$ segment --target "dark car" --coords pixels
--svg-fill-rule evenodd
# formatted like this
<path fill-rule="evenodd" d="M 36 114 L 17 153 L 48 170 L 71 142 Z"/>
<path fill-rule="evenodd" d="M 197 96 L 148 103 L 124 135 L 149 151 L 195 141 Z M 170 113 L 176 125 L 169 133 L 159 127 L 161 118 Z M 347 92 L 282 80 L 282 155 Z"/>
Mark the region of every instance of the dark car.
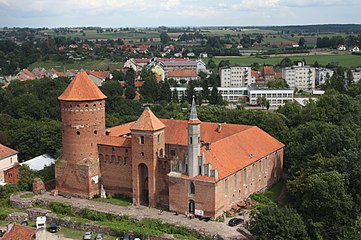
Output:
<path fill-rule="evenodd" d="M 22 226 L 28 226 L 29 225 L 27 220 L 23 220 L 21 223 Z"/>
<path fill-rule="evenodd" d="M 239 218 L 233 218 L 229 220 L 228 225 L 231 226 L 236 226 L 244 222 L 244 220 Z"/>
<path fill-rule="evenodd" d="M 54 233 L 58 231 L 59 231 L 59 224 L 56 222 L 51 222 L 49 229 L 49 232 Z"/>

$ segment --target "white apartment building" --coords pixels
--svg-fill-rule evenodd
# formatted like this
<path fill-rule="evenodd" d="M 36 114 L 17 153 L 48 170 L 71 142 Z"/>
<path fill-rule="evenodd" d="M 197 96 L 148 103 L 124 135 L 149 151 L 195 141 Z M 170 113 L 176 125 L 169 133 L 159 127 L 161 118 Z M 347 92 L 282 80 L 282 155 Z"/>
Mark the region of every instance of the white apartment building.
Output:
<path fill-rule="evenodd" d="M 287 67 L 282 69 L 282 78 L 286 80 L 287 83 L 291 89 L 296 89 L 299 91 L 301 90 L 310 92 L 311 91 L 315 88 L 316 76 L 316 71 L 314 67 L 309 66 L 305 66 L 303 62 L 300 62 L 297 66 Z"/>
<path fill-rule="evenodd" d="M 258 98 L 264 97 L 270 102 L 270 106 L 275 107 L 282 106 L 288 101 L 293 101 L 294 93 L 292 89 L 276 89 L 260 88 L 252 86 L 248 86 L 246 87 L 217 87 L 218 91 L 222 96 L 223 100 L 231 102 L 236 102 L 242 99 L 251 105 L 257 105 Z M 178 99 L 180 99 L 186 95 L 186 87 L 171 87 L 172 93 L 176 88 L 178 95 Z M 197 94 L 202 91 L 202 87 L 195 87 L 194 89 Z M 212 89 L 210 86 L 209 90 L 211 91 Z"/>
<path fill-rule="evenodd" d="M 353 75 L 353 80 L 354 82 L 358 82 L 361 78 L 361 68 L 356 68 L 351 70 Z"/>
<path fill-rule="evenodd" d="M 251 67 L 239 66 L 233 65 L 235 66 L 224 67 L 220 69 L 221 88 L 222 87 L 244 87 L 253 83 L 255 83 L 254 80 L 251 75 Z"/>
<path fill-rule="evenodd" d="M 326 68 L 316 68 L 316 83 L 314 83 L 318 86 L 324 84 L 325 84 L 327 79 L 330 80 L 330 79 L 333 75 L 334 71 Z"/>

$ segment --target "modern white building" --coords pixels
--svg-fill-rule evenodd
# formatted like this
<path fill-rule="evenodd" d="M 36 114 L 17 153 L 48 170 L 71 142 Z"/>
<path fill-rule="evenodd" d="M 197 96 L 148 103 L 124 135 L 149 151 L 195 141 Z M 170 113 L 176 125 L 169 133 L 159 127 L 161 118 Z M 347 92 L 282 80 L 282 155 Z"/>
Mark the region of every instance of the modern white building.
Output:
<path fill-rule="evenodd" d="M 245 87 L 217 87 L 218 91 L 222 96 L 223 100 L 231 102 L 237 102 L 243 99 L 247 103 L 251 105 L 258 105 L 258 99 L 264 97 L 269 102 L 271 107 L 276 107 L 284 105 L 288 101 L 293 101 L 294 93 L 292 89 L 275 89 L 261 88 L 253 86 L 249 86 Z M 172 93 L 176 88 L 178 95 L 178 99 L 182 99 L 182 96 L 186 96 L 186 87 L 171 87 Z M 194 89 L 197 94 L 202 91 L 202 87 L 195 87 Z M 211 91 L 212 89 L 210 86 L 209 90 Z"/>
<path fill-rule="evenodd" d="M 356 82 L 360 81 L 361 77 L 361 68 L 356 68 L 351 70 L 353 75 L 353 81 Z"/>
<path fill-rule="evenodd" d="M 220 69 L 221 88 L 222 87 L 244 87 L 253 83 L 254 83 L 251 74 L 251 67 L 249 67 L 233 65 L 233 66 L 224 67 Z"/>
<path fill-rule="evenodd" d="M 315 88 L 316 78 L 316 69 L 313 67 L 309 66 L 305 66 L 303 62 L 300 62 L 297 66 L 287 67 L 282 69 L 282 78 L 285 79 L 290 88 L 299 91 L 301 90 L 310 92 L 311 91 Z"/>
<path fill-rule="evenodd" d="M 327 80 L 331 80 L 330 79 L 333 75 L 334 71 L 326 68 L 317 68 L 315 69 L 316 73 L 316 80 L 315 84 L 318 86 L 326 83 Z"/>

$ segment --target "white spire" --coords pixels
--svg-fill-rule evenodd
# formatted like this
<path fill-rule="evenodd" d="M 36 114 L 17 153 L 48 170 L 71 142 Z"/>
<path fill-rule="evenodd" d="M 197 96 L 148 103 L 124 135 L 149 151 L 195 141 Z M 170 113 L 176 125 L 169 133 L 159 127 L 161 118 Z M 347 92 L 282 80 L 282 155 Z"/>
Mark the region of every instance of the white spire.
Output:
<path fill-rule="evenodd" d="M 197 114 L 195 100 L 193 95 L 191 110 L 190 117 L 189 121 L 190 120 L 198 120 Z"/>

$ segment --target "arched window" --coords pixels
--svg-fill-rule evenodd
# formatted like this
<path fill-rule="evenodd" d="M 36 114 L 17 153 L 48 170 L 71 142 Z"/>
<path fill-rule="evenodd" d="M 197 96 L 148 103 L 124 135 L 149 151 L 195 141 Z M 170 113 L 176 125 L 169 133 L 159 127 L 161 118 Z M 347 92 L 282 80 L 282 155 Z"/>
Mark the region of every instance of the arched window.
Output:
<path fill-rule="evenodd" d="M 114 155 L 111 156 L 111 162 L 110 160 L 111 164 L 113 162 L 115 162 L 116 158 L 116 156 Z"/>
<path fill-rule="evenodd" d="M 191 195 L 195 194 L 195 186 L 193 182 L 190 182 L 189 188 L 190 194 L 193 194 Z"/>
<path fill-rule="evenodd" d="M 105 162 L 109 162 L 110 158 L 109 155 L 105 155 Z"/>
<path fill-rule="evenodd" d="M 103 154 L 99 154 L 99 159 L 100 161 L 104 161 L 104 157 Z"/>
<path fill-rule="evenodd" d="M 120 156 L 117 157 L 117 162 L 118 164 L 121 163 L 122 159 L 122 157 Z"/>
<path fill-rule="evenodd" d="M 162 157 L 163 157 L 164 153 L 163 149 L 160 149 L 159 156 Z"/>

